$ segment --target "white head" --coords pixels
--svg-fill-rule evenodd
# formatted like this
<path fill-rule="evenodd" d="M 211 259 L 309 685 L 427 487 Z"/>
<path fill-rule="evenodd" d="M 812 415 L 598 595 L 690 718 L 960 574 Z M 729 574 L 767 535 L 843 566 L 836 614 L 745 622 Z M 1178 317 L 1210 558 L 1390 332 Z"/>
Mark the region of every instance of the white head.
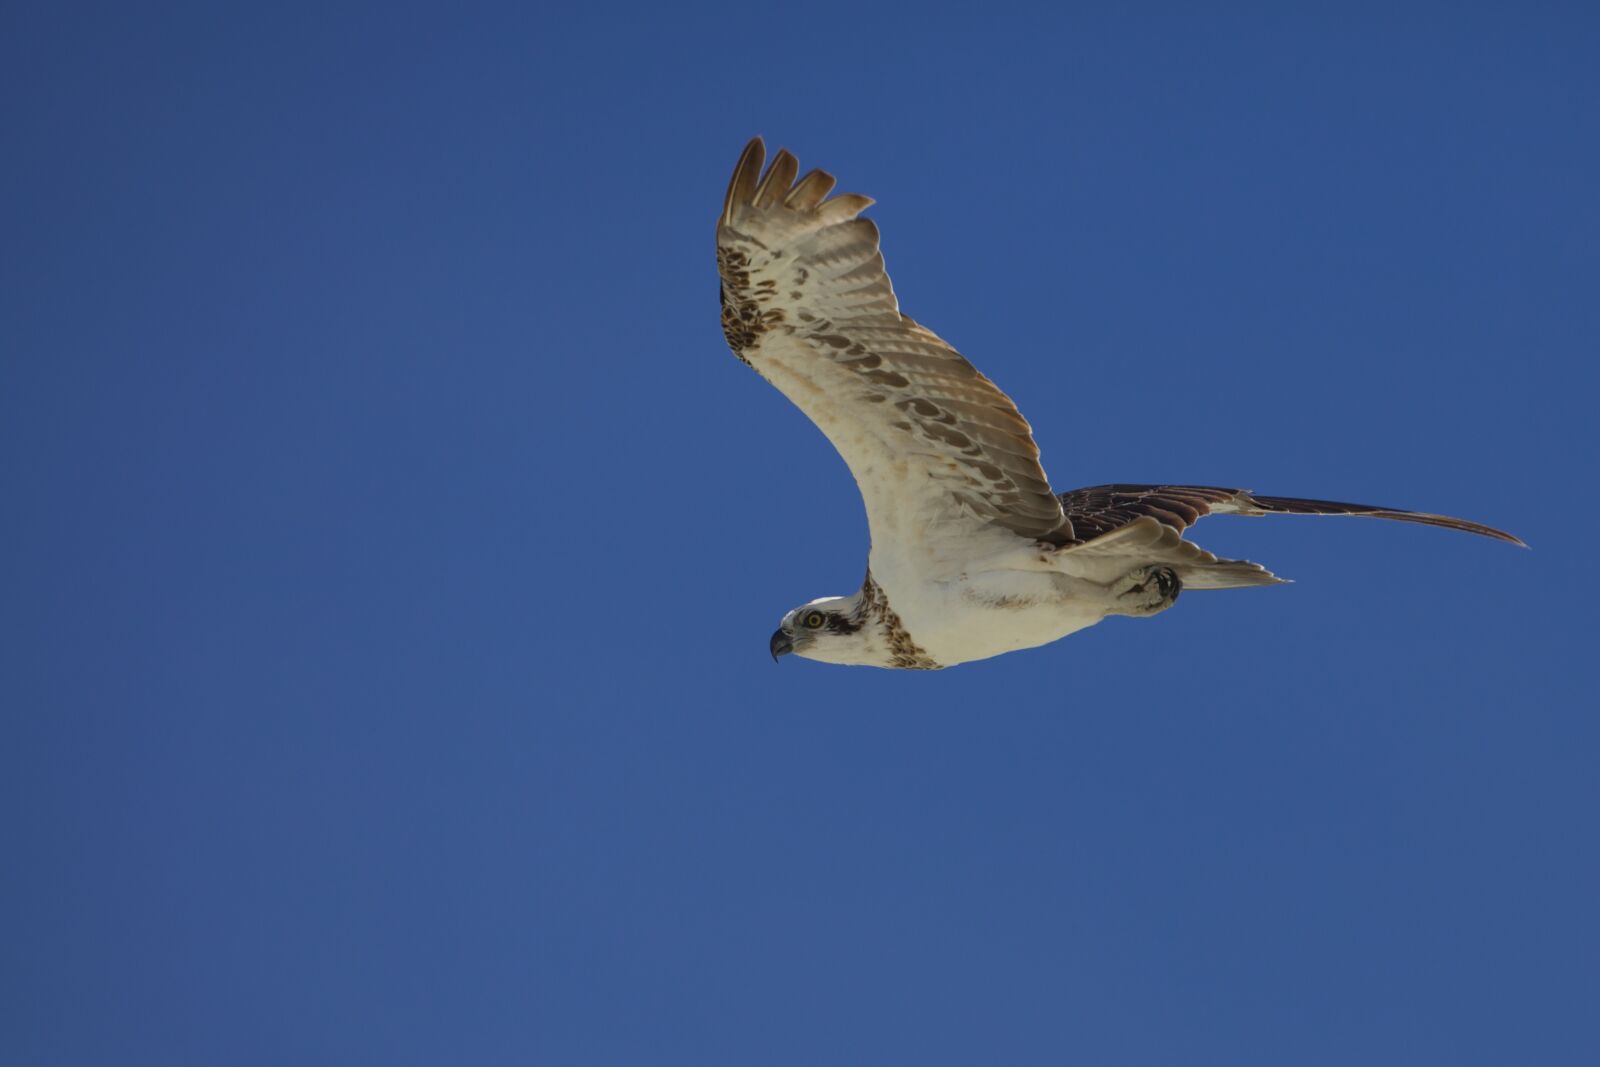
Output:
<path fill-rule="evenodd" d="M 884 667 L 890 666 L 890 655 L 880 619 L 866 617 L 862 595 L 858 593 L 851 596 L 819 598 L 793 609 L 784 616 L 777 631 L 772 636 L 769 647 L 774 660 L 789 654 L 823 662 Z"/>

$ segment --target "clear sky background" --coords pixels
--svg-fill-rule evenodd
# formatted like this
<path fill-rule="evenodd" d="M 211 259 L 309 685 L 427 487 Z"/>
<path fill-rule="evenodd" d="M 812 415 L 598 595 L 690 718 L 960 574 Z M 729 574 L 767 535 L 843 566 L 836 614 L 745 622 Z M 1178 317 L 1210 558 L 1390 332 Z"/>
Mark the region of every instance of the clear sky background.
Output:
<path fill-rule="evenodd" d="M 1595 644 L 1595 358 L 1600 329 L 1600 19 L 1587 4 L 1250 15 L 746 5 L 692 11 L 387 4 L 370 8 L 6 4 L 0 11 L 0 716 L 0 1059 L 9 1064 L 1590 1064 L 1600 1061 Z M 756 132 L 872 196 L 900 299 L 1019 400 L 1059 489 L 1114 480 L 1195 481 L 1442 511 L 1510 528 L 1534 548 L 1363 520 L 1206 520 L 1197 539 L 1298 580 L 1284 588 L 1192 595 L 1154 621 L 1113 620 L 1056 645 L 929 675 L 769 662 L 766 639 L 787 608 L 858 586 L 868 545 L 861 506 L 843 464 L 797 411 L 727 353 L 718 325 L 712 225 L 739 148 Z"/>

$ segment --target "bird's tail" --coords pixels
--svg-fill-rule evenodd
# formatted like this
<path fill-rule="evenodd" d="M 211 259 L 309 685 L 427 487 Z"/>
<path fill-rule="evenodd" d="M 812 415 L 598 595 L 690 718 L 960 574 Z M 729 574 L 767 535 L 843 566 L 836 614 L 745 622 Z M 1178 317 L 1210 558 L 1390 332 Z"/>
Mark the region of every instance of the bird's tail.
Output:
<path fill-rule="evenodd" d="M 1188 589 L 1225 589 L 1280 584 L 1285 581 L 1253 561 L 1222 559 L 1184 539 L 1176 529 L 1146 515 L 1085 543 L 1060 550 L 1056 557 L 1064 572 L 1095 581 L 1108 582 L 1117 579 L 1133 566 L 1161 565 L 1172 569 Z"/>

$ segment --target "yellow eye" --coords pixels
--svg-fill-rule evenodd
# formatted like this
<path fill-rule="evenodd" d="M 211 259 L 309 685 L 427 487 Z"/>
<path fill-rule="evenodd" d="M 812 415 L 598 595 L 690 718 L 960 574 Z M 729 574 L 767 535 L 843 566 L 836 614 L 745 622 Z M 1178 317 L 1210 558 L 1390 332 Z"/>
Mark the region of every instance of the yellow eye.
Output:
<path fill-rule="evenodd" d="M 803 621 L 804 626 L 809 629 L 819 629 L 824 625 L 825 619 L 822 613 L 817 611 L 809 612 L 804 618 Z"/>

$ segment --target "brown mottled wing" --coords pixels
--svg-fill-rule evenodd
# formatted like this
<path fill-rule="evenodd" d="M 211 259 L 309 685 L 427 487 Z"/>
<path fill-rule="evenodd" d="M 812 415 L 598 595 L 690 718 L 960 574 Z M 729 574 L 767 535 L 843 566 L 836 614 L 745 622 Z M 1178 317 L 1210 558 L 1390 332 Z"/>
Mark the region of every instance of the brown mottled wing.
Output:
<path fill-rule="evenodd" d="M 879 556 L 890 547 L 920 570 L 959 563 L 960 553 L 981 550 L 985 529 L 1047 540 L 1063 523 L 1062 507 L 1048 485 L 1029 426 L 1010 399 L 941 338 L 901 314 L 879 248 L 878 228 L 858 215 L 873 201 L 858 195 L 828 197 L 835 179 L 819 170 L 796 180 L 798 162 L 784 149 L 762 176 L 764 145 L 759 137 L 748 144 L 732 178 L 717 231 L 723 326 L 729 346 L 809 416 L 843 456 L 863 493 L 873 538 L 875 573 L 883 574 Z"/>
<path fill-rule="evenodd" d="M 1284 497 L 1259 496 L 1240 489 L 1203 486 L 1112 484 L 1074 490 L 1059 496 L 1067 521 L 1062 530 L 1072 544 L 1086 542 L 1148 516 L 1180 532 L 1207 514 L 1298 514 L 1367 516 L 1453 529 L 1523 545 L 1523 541 L 1508 533 L 1482 524 L 1446 516 L 1369 505 Z"/>

